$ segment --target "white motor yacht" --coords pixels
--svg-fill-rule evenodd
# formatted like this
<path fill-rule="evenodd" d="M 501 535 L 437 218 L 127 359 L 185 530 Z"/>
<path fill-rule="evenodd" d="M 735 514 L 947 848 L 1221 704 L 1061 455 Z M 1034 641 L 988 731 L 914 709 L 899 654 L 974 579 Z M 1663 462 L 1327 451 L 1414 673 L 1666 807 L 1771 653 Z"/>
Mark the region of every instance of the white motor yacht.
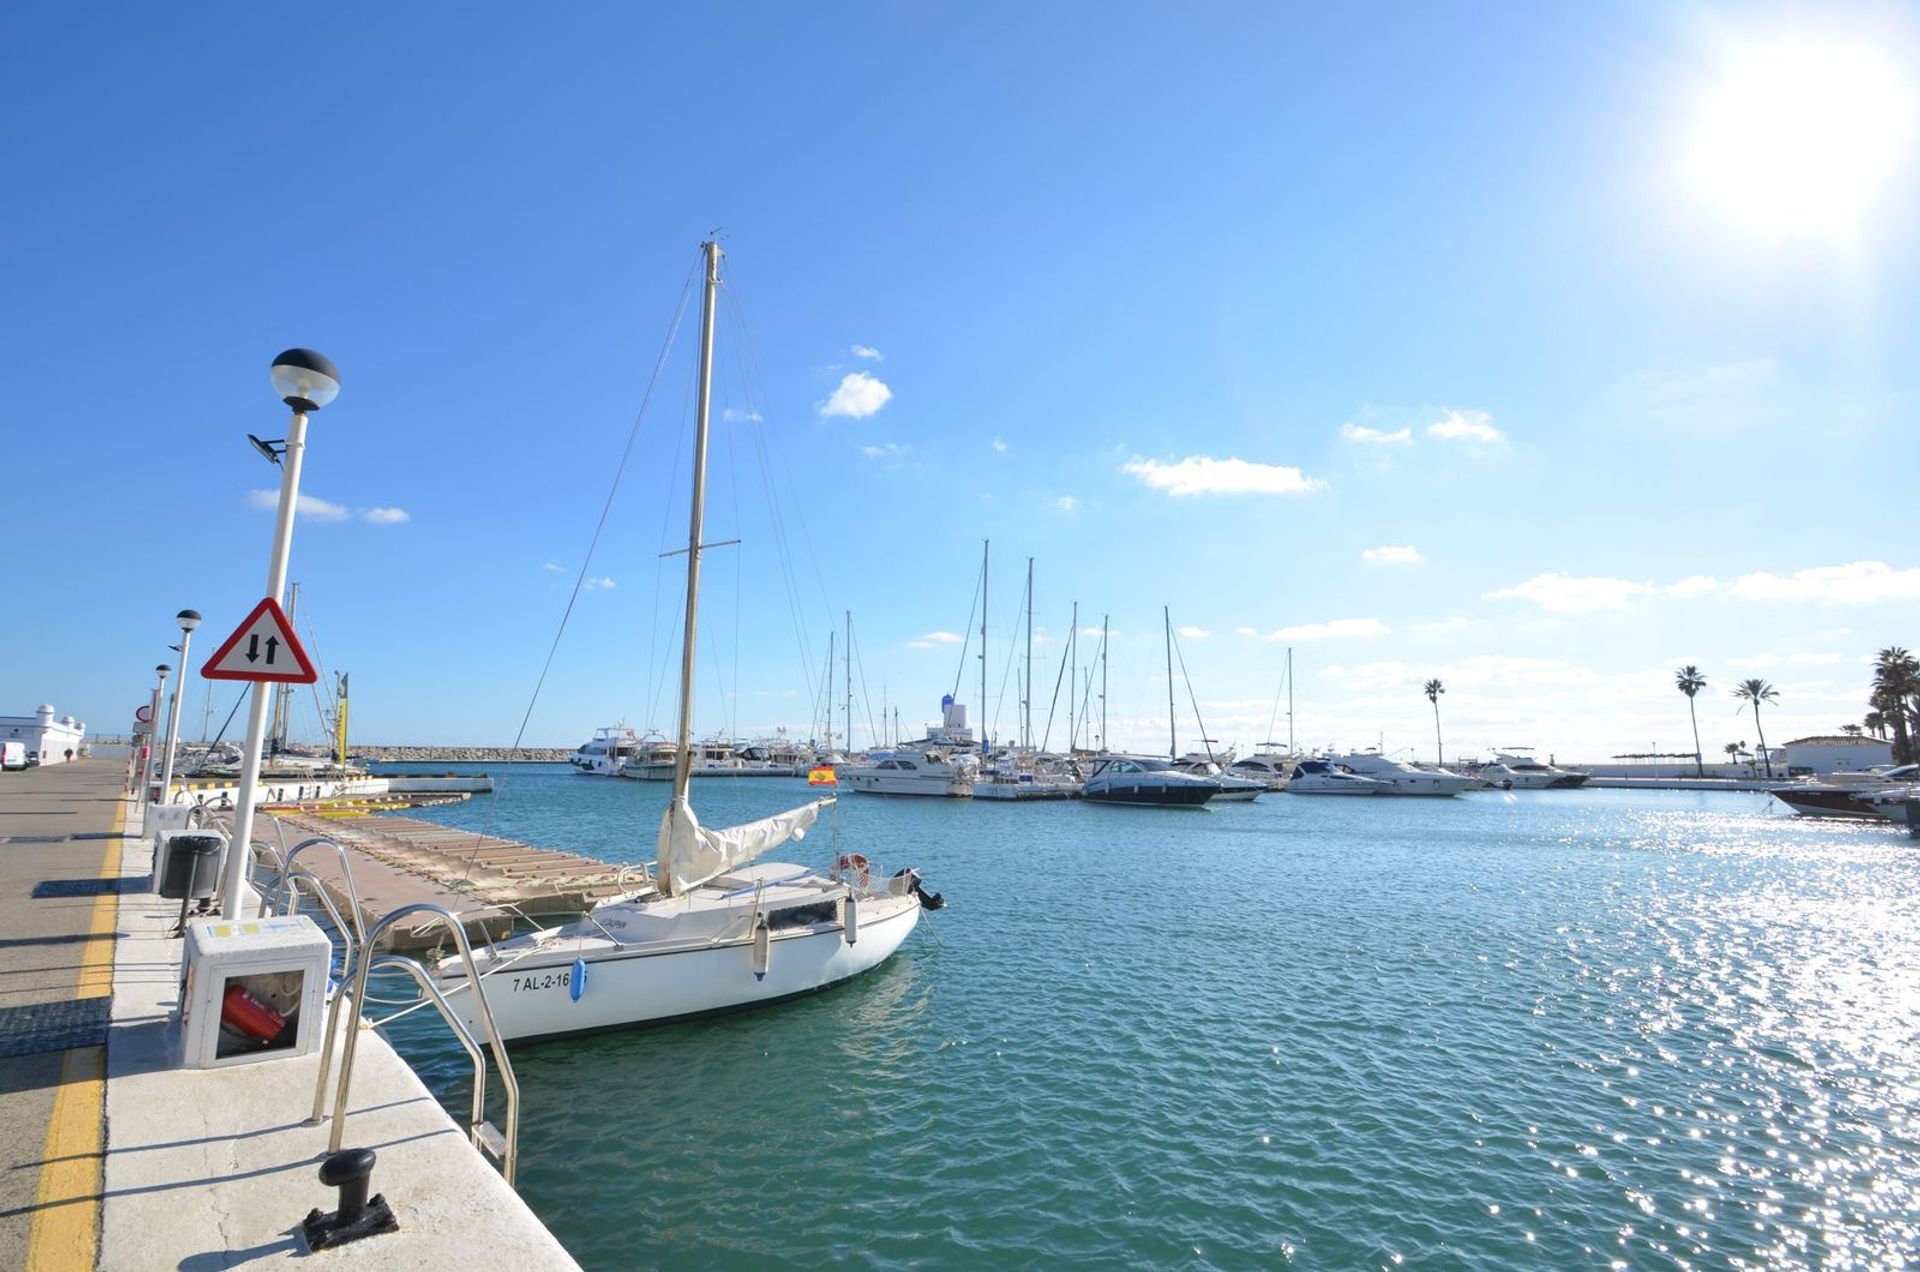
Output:
<path fill-rule="evenodd" d="M 1098 761 L 1083 785 L 1082 798 L 1089 802 L 1168 807 L 1194 807 L 1203 805 L 1220 794 L 1218 781 L 1179 771 L 1168 759 L 1109 754 Z"/>
<path fill-rule="evenodd" d="M 1323 795 L 1390 795 L 1395 792 L 1387 782 L 1357 773 L 1344 765 L 1325 758 L 1302 759 L 1295 768 L 1286 788 L 1288 794 Z"/>
<path fill-rule="evenodd" d="M 1482 767 L 1476 775 L 1481 785 L 1505 790 L 1564 789 L 1582 786 L 1591 779 L 1589 774 L 1564 769 L 1536 760 L 1521 747 L 1507 752 L 1498 752 L 1494 763 Z"/>
<path fill-rule="evenodd" d="M 1441 768 L 1426 768 L 1395 760 L 1373 750 L 1332 758 L 1331 762 L 1355 774 L 1387 783 L 1390 794 L 1418 796 L 1452 796 L 1478 785 L 1476 779 Z"/>
<path fill-rule="evenodd" d="M 1203 756 L 1182 758 L 1175 766 L 1179 771 L 1217 782 L 1221 789 L 1213 796 L 1213 802 L 1250 802 L 1270 789 L 1265 781 L 1242 776 L 1222 768 L 1220 764 Z"/>
<path fill-rule="evenodd" d="M 1290 774 L 1296 761 L 1292 755 L 1271 749 L 1259 749 L 1254 754 L 1233 760 L 1224 770 L 1228 775 L 1262 783 L 1268 791 L 1280 791 L 1286 788 Z"/>
<path fill-rule="evenodd" d="M 702 828 L 690 805 L 691 732 L 712 366 L 713 319 L 721 256 L 716 243 L 703 244 L 705 281 L 677 733 L 679 765 L 656 839 L 656 862 L 646 886 L 599 903 L 580 921 L 495 943 L 479 954 L 472 972 L 458 954 L 435 963 L 436 983 L 471 1029 L 481 1033 L 482 1005 L 505 1040 L 546 1038 L 643 1025 L 767 1004 L 828 988 L 874 968 L 891 956 L 916 926 L 922 909 L 940 909 L 941 899 L 924 891 L 911 868 L 883 877 L 860 850 L 843 846 L 828 873 L 758 860 L 767 852 L 807 833 L 831 798 L 728 829 Z M 366 970 L 363 962 L 355 995 L 364 997 Z"/>
<path fill-rule="evenodd" d="M 869 752 L 865 760 L 838 767 L 838 782 L 848 790 L 866 794 L 945 797 L 964 797 L 972 795 L 978 767 L 978 758 L 970 753 L 955 754 L 925 742 Z"/>
<path fill-rule="evenodd" d="M 645 755 L 649 748 L 649 743 L 624 724 L 597 729 L 593 737 L 576 749 L 568 758 L 568 763 L 584 774 L 603 776 L 617 776 L 628 763 Z M 664 739 L 656 739 L 659 743 L 664 744 Z"/>

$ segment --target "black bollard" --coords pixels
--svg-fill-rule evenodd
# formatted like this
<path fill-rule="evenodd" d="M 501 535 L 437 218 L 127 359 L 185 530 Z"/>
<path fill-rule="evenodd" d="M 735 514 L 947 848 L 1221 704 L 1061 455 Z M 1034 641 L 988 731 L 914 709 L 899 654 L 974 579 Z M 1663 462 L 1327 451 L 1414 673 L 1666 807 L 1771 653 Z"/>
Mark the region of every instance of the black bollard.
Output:
<path fill-rule="evenodd" d="M 323 1185 L 338 1188 L 338 1210 L 330 1215 L 316 1209 L 310 1212 L 302 1224 L 310 1249 L 316 1251 L 381 1233 L 396 1231 L 399 1225 L 382 1195 L 369 1196 L 371 1173 L 376 1161 L 376 1153 L 370 1148 L 343 1149 L 328 1156 L 319 1169 L 319 1180 Z"/>

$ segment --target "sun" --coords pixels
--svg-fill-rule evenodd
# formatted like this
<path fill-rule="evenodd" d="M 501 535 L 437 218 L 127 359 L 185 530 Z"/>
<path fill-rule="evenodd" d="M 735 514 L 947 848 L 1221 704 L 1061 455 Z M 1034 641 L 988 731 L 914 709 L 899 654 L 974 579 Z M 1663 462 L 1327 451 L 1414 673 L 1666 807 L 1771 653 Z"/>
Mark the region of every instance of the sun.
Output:
<path fill-rule="evenodd" d="M 1778 236 L 1820 235 L 1843 236 L 1854 233 L 1905 157 L 1915 118 L 1914 94 L 1882 56 L 1868 47 L 1785 42 L 1743 48 L 1729 55 L 1721 79 L 1703 96 L 1693 132 L 1689 167 L 1698 192 L 1730 218 L 1758 232 Z"/>

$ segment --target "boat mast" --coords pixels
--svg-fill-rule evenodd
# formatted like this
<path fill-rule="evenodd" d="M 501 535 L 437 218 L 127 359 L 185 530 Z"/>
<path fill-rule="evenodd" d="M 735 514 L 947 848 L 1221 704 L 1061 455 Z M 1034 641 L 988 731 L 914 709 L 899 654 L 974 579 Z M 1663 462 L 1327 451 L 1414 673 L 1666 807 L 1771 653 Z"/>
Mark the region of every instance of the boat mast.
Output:
<path fill-rule="evenodd" d="M 1107 655 L 1109 631 L 1109 615 L 1103 613 L 1101 645 L 1100 749 L 1103 753 L 1108 750 L 1107 713 Z"/>
<path fill-rule="evenodd" d="M 1294 720 L 1293 678 L 1293 647 L 1287 647 L 1287 665 L 1288 708 L 1287 715 L 1289 726 L 1289 732 L 1288 755 L 1295 755 Z"/>
<path fill-rule="evenodd" d="M 851 652 L 852 642 L 850 609 L 845 614 L 846 636 L 844 656 L 846 660 L 845 674 L 846 710 L 845 714 L 847 747 L 851 754 L 852 749 L 853 701 L 851 667 Z"/>
<path fill-rule="evenodd" d="M 697 611 L 700 577 L 715 317 L 720 251 L 716 242 L 710 240 L 702 245 L 705 267 L 699 371 L 697 377 L 696 430 L 689 525 L 687 583 L 680 690 L 680 710 L 670 819 L 687 799 L 692 763 L 691 725 L 697 631 Z M 661 870 L 657 883 L 663 895 L 671 892 L 672 882 L 668 871 Z"/>
<path fill-rule="evenodd" d="M 288 702 L 292 687 L 285 682 L 275 685 L 271 727 L 269 731 L 270 744 L 268 750 L 271 755 L 279 755 L 286 749 Z M 297 626 L 297 613 L 300 584 L 295 582 L 290 585 L 290 593 L 286 612 L 290 626 Z"/>
<path fill-rule="evenodd" d="M 824 698 L 825 716 L 826 720 L 825 745 L 827 752 L 831 753 L 833 748 L 832 739 L 832 725 L 833 691 L 832 681 L 834 662 L 836 633 L 830 630 Z"/>
<path fill-rule="evenodd" d="M 1169 759 L 1178 759 L 1175 713 L 1174 687 L 1171 674 L 1172 668 L 1172 650 L 1171 646 L 1172 634 L 1170 622 L 1170 607 L 1163 606 L 1163 613 L 1169 694 Z"/>
<path fill-rule="evenodd" d="M 1032 698 L 1032 624 L 1033 602 L 1033 558 L 1029 556 L 1026 586 L 1026 642 L 1022 737 L 1023 748 L 1031 749 Z"/>
<path fill-rule="evenodd" d="M 990 540 L 983 539 L 983 555 L 981 601 L 981 628 L 982 646 L 980 654 L 981 674 L 980 720 L 981 726 L 981 754 L 983 759 L 989 754 L 989 745 L 987 721 L 987 614 L 990 553 Z"/>
<path fill-rule="evenodd" d="M 1069 658 L 1070 662 L 1069 687 L 1070 708 L 1069 713 L 1069 738 L 1068 757 L 1072 757 L 1075 747 L 1077 720 L 1077 714 L 1075 694 L 1077 677 L 1077 599 L 1073 604 L 1069 638 Z"/>

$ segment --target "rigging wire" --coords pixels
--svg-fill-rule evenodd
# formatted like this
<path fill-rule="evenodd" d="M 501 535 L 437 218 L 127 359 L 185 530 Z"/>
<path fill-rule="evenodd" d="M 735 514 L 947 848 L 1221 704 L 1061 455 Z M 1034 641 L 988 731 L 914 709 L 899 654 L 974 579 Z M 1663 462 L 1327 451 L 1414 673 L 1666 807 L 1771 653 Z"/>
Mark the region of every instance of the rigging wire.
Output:
<path fill-rule="evenodd" d="M 1212 741 L 1208 736 L 1184 661 L 1184 656 L 1177 638 L 1170 633 L 1170 642 L 1188 692 L 1195 715 L 1200 734 L 1200 739 L 1210 762 L 1214 762 L 1214 754 L 1212 750 Z M 1169 757 L 1177 759 L 1177 755 Z"/>

